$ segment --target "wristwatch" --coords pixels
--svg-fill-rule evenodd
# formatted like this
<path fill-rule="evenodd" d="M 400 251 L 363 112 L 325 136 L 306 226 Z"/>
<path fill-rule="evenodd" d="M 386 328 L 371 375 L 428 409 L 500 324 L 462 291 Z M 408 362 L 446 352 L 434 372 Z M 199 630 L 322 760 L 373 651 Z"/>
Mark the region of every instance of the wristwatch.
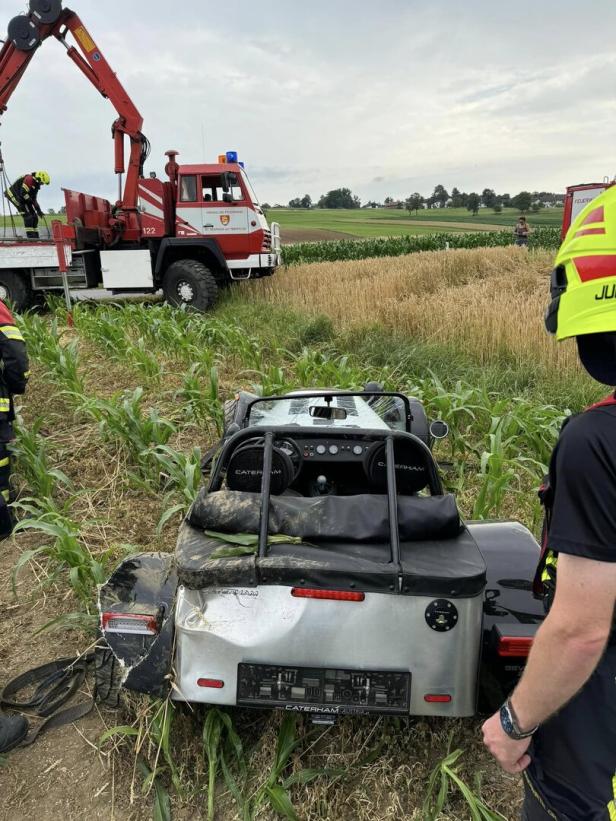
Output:
<path fill-rule="evenodd" d="M 500 720 L 503 731 L 513 740 L 520 740 L 528 738 L 534 734 L 538 728 L 538 725 L 529 731 L 523 732 L 520 726 L 509 697 L 502 706 L 500 710 Z"/>

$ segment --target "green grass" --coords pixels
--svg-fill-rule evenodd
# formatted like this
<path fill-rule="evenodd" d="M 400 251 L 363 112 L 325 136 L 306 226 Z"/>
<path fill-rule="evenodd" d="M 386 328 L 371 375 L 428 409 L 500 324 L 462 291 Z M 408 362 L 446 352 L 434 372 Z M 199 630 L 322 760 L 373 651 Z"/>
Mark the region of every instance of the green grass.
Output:
<path fill-rule="evenodd" d="M 24 404 L 31 418 L 29 432 L 22 430 L 15 445 L 21 486 L 36 498 L 21 526 L 27 533 L 17 571 L 29 563 L 46 571 L 41 580 L 56 586 L 64 599 L 72 587 L 81 609 L 93 611 L 94 591 L 130 541 L 142 549 L 173 549 L 178 520 L 199 487 L 200 450 L 215 439 L 224 400 L 238 388 L 258 385 L 265 392 L 322 384 L 356 389 L 372 378 L 422 398 L 431 417 L 442 417 L 451 424 L 451 437 L 439 446 L 439 456 L 453 462 L 444 477 L 448 488 L 457 492 L 464 514 L 518 518 L 534 528 L 538 523 L 536 489 L 565 408 L 578 409 L 596 397 L 592 383 L 582 375 L 566 380 L 531 361 L 519 362 L 504 353 L 487 366 L 452 345 L 426 344 L 374 324 L 348 331 L 337 328 L 329 319 L 265 303 L 238 287 L 225 294 L 214 313 L 202 316 L 160 305 L 76 305 L 73 329 L 65 328 L 66 313 L 59 300 L 52 315 L 32 315 L 19 319 L 34 362 L 32 386 Z M 424 803 L 424 818 L 467 818 L 484 809 L 483 800 L 500 810 L 511 808 L 518 794 L 484 758 L 473 722 L 448 722 L 348 719 L 318 735 L 297 717 L 233 712 L 233 720 L 222 710 L 185 714 L 168 702 L 132 698 L 125 706 L 126 725 L 109 729 L 102 740 L 138 739 L 139 766 L 161 819 L 170 818 L 170 803 L 194 814 L 196 806 L 204 817 L 336 818 L 343 806 L 356 818 L 408 817 Z M 115 751 L 118 778 L 131 778 L 126 754 Z M 50 438 L 34 419 L 56 409 Z M 397 795 L 403 814 L 394 815 L 387 791 Z M 487 769 L 489 786 L 482 788 L 478 776 Z M 456 747 L 468 748 L 468 768 Z M 455 743 L 443 737 L 452 727 Z M 155 368 L 144 352 L 156 356 Z M 379 794 L 378 779 L 388 788 Z"/>
<path fill-rule="evenodd" d="M 453 228 L 449 230 L 472 230 L 481 225 L 500 226 L 504 228 L 513 227 L 519 215 L 516 209 L 506 209 L 500 214 L 494 213 L 492 209 L 481 209 L 475 216 L 465 209 L 439 209 L 421 210 L 416 214 L 410 215 L 406 210 L 390 209 L 314 209 L 310 210 L 294 209 L 271 209 L 268 213 L 268 219 L 278 221 L 283 228 L 319 230 L 330 230 L 360 236 L 387 236 L 422 233 L 426 229 L 431 230 L 424 223 L 429 222 L 468 223 L 468 229 Z M 560 227 L 564 210 L 557 208 L 553 209 L 543 209 L 536 214 L 530 212 L 528 219 L 531 227 L 547 226 Z"/>

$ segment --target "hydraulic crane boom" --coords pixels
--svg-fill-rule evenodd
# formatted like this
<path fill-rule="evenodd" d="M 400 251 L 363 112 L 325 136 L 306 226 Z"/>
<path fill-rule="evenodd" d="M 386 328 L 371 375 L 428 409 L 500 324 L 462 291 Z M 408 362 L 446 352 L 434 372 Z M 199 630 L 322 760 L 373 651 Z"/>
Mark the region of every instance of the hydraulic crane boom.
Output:
<path fill-rule="evenodd" d="M 114 145 L 115 173 L 119 175 L 119 198 L 117 206 L 121 211 L 132 212 L 125 215 L 131 223 L 137 212 L 138 180 L 143 173 L 143 166 L 149 152 L 149 143 L 141 131 L 143 121 L 141 115 L 115 74 L 78 15 L 69 9 L 62 9 L 61 0 L 29 0 L 29 13 L 15 17 L 9 22 L 8 37 L 0 51 L 0 116 L 6 111 L 8 102 L 19 83 L 36 51 L 43 41 L 53 36 L 66 48 L 69 57 L 99 92 L 112 103 L 118 115 L 112 126 Z M 130 139 L 130 151 L 125 186 L 122 193 L 122 175 L 125 171 L 124 134 Z M 80 50 L 66 42 L 66 36 L 70 32 Z"/>

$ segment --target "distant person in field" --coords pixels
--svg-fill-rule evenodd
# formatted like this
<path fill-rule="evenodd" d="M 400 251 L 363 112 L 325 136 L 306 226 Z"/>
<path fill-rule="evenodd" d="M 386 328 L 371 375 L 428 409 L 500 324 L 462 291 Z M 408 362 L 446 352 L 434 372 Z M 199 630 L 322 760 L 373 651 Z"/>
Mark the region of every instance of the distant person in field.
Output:
<path fill-rule="evenodd" d="M 45 171 L 38 171 L 22 176 L 4 192 L 5 197 L 14 205 L 23 219 L 27 237 L 34 239 L 38 238 L 39 234 L 37 230 L 39 217 L 43 217 L 43 212 L 38 202 L 38 193 L 42 185 L 50 185 L 50 175 Z"/>
<path fill-rule="evenodd" d="M 516 246 L 527 246 L 529 237 L 530 229 L 525 216 L 520 216 L 514 228 L 514 238 Z"/>
<path fill-rule="evenodd" d="M 593 210 L 606 216 L 606 230 L 580 238 L 575 231 L 568 233 L 557 256 L 551 279 L 551 302 L 545 316 L 546 329 L 560 340 L 575 337 L 581 363 L 594 380 L 611 387 L 610 396 L 564 422 L 540 495 L 546 512 L 542 550 L 534 586 L 536 595 L 542 596 L 547 614 L 534 639 L 523 676 L 500 710 L 483 725 L 484 743 L 503 768 L 510 773 L 524 772 L 525 794 L 523 821 L 616 821 L 616 393 L 616 258 L 613 217 L 616 210 L 616 186 L 593 201 L 579 217 Z"/>

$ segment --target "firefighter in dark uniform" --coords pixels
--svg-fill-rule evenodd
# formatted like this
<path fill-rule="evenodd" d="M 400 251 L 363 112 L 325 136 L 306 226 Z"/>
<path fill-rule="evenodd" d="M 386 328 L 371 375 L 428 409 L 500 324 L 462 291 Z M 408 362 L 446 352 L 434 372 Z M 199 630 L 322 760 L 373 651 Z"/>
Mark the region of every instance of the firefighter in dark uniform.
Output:
<path fill-rule="evenodd" d="M 14 182 L 4 193 L 5 197 L 15 206 L 19 213 L 23 217 L 27 238 L 38 238 L 38 219 L 43 216 L 43 212 L 38 202 L 38 193 L 42 185 L 50 185 L 50 175 L 45 171 L 37 171 L 23 176 Z"/>
<path fill-rule="evenodd" d="M 534 640 L 524 675 L 502 708 L 483 725 L 485 744 L 507 772 L 524 772 L 525 794 L 523 818 L 529 821 L 616 821 L 616 628 L 614 618 L 616 598 L 616 395 L 612 395 L 566 422 L 551 458 L 549 480 L 543 492 L 546 515 L 544 549 L 538 570 L 547 615 Z M 596 381 L 616 387 L 616 187 L 612 187 L 587 206 L 573 223 L 557 256 L 551 282 L 552 301 L 546 314 L 546 328 L 560 340 L 576 336 L 581 363 Z"/>
<path fill-rule="evenodd" d="M 13 394 L 24 394 L 29 374 L 26 347 L 22 336 L 5 304 L 0 301 L 0 539 L 8 537 L 13 529 L 13 517 L 9 507 L 10 495 L 9 479 L 10 475 L 10 455 L 7 445 L 13 437 L 12 423 L 14 418 Z M 22 715 L 8 716 L 0 713 L 0 754 L 17 745 L 27 735 L 28 723 Z"/>

